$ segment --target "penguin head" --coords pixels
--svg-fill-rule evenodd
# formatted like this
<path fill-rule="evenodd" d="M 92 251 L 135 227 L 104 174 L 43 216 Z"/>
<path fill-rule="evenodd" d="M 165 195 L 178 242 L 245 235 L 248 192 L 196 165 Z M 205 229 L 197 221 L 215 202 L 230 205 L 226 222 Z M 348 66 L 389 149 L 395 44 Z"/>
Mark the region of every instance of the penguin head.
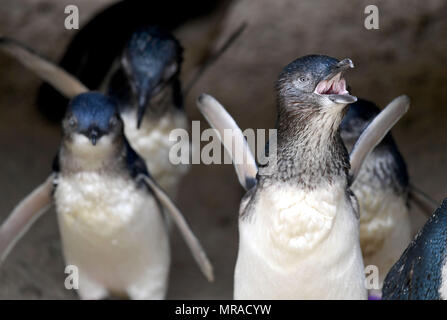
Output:
<path fill-rule="evenodd" d="M 89 92 L 78 95 L 69 102 L 66 114 L 62 122 L 63 134 L 63 141 L 71 147 L 88 152 L 92 152 L 96 150 L 101 151 L 100 149 L 110 149 L 116 141 L 120 139 L 123 135 L 123 123 L 119 115 L 116 102 L 112 99 L 98 92 Z"/>
<path fill-rule="evenodd" d="M 180 71 L 182 59 L 182 49 L 178 41 L 168 32 L 156 27 L 146 27 L 135 32 L 125 47 L 122 58 L 122 65 L 125 73 L 129 80 L 134 97 L 138 105 L 137 120 L 137 126 L 140 127 L 141 122 L 147 107 L 150 103 L 151 99 L 161 93 L 165 87 L 178 77 Z"/>
<path fill-rule="evenodd" d="M 311 106 L 320 108 L 320 110 L 331 110 L 337 107 L 336 110 L 343 109 L 347 104 L 355 102 L 357 98 L 350 95 L 347 89 L 346 81 L 343 77 L 344 72 L 354 67 L 353 62 L 349 59 L 345 59 L 340 61 L 334 58 L 322 55 L 309 55 L 297 59 L 286 66 L 280 74 L 276 85 L 278 93 L 278 97 L 282 104 L 289 107 L 301 109 L 305 108 L 307 109 Z"/>
<path fill-rule="evenodd" d="M 372 102 L 367 100 L 362 99 L 358 99 L 355 103 L 352 103 L 349 107 L 347 112 L 340 125 L 341 135 L 343 140 L 349 149 L 352 149 L 353 146 L 362 133 L 373 119 L 380 113 L 379 107 Z"/>
<path fill-rule="evenodd" d="M 370 101 L 363 99 L 359 99 L 354 103 L 350 104 L 348 110 L 341 123 L 340 128 L 341 136 L 348 150 L 352 150 L 354 145 L 360 136 L 370 123 L 381 111 L 377 105 Z M 398 149 L 390 133 L 388 133 L 374 150 L 373 152 L 387 146 L 392 149 Z"/>

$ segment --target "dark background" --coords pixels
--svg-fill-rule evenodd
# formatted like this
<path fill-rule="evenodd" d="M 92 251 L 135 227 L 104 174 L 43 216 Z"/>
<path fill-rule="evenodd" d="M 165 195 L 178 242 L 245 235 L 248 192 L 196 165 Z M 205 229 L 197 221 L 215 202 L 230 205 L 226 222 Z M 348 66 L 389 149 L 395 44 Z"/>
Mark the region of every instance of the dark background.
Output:
<path fill-rule="evenodd" d="M 447 131 L 444 124 L 447 117 L 447 4 L 446 0 L 344 1 L 318 0 L 234 0 L 229 7 L 222 7 L 208 16 L 182 26 L 175 31 L 185 48 L 184 80 L 188 80 L 209 51 L 217 47 L 241 22 L 248 22 L 248 28 L 227 53 L 200 80 L 187 98 L 186 110 L 192 120 L 202 119 L 202 129 L 208 127 L 196 109 L 194 100 L 202 92 L 210 93 L 224 104 L 242 128 L 273 128 L 275 120 L 273 84 L 281 68 L 297 57 L 313 53 L 327 54 L 339 58 L 351 58 L 357 67 L 346 76 L 354 94 L 374 101 L 382 107 L 395 97 L 404 93 L 410 96 L 412 102 L 410 111 L 396 126 L 393 133 L 406 160 L 412 182 L 440 202 L 446 195 Z M 208 284 L 201 275 L 182 240 L 174 229 L 173 236 L 173 260 L 168 298 L 187 299 L 226 299 L 232 297 L 232 276 L 237 250 L 237 210 L 243 193 L 231 165 L 213 166 L 195 165 L 182 183 L 178 203 L 214 263 L 216 278 L 215 284 Z M 17 202 L 49 174 L 53 156 L 58 147 L 60 131 L 59 126 L 49 122 L 36 110 L 35 99 L 41 81 L 4 53 L 0 52 L 0 221 L 4 220 Z M 20 299 L 76 298 L 75 294 L 63 288 L 64 268 L 55 214 L 52 210 L 38 221 L 14 249 L 0 270 L 0 299 Z M 73 4 L 79 6 L 81 27 L 95 14 L 116 1 L 106 0 L 0 0 L 0 33 L 20 40 L 54 61 L 58 61 L 76 31 L 64 29 L 64 5 Z M 370 4 L 377 4 L 380 14 L 380 30 L 364 29 L 364 8 Z M 415 208 L 411 210 L 415 230 L 425 219 Z M 131 15 L 117 18 L 116 23 L 123 24 L 132 19 Z"/>

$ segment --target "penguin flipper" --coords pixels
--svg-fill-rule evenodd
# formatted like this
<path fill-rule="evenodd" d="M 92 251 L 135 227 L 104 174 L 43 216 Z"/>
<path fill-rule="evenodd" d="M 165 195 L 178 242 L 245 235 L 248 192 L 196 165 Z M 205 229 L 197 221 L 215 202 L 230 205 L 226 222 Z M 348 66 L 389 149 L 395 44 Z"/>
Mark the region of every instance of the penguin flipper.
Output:
<path fill-rule="evenodd" d="M 184 217 L 180 211 L 165 192 L 159 187 L 157 183 L 148 176 L 144 174 L 139 174 L 135 179 L 144 181 L 150 188 L 161 203 L 167 210 L 170 214 L 181 233 L 191 251 L 193 256 L 202 272 L 204 274 L 208 281 L 213 282 L 214 280 L 213 267 L 200 243 L 190 228 Z"/>
<path fill-rule="evenodd" d="M 40 185 L 17 205 L 5 221 L 0 227 L 0 265 L 5 259 L 14 246 L 38 218 L 52 206 L 52 200 L 53 182 L 55 178 L 54 173 L 48 177 L 44 183 Z"/>
<path fill-rule="evenodd" d="M 426 216 L 431 216 L 432 212 L 434 212 L 439 205 L 438 203 L 424 192 L 415 186 L 411 184 L 410 183 L 409 190 L 409 199 L 411 204 L 415 204 L 418 208 L 426 214 Z"/>
<path fill-rule="evenodd" d="M 350 172 L 351 184 L 354 182 L 364 161 L 370 153 L 381 141 L 384 137 L 395 124 L 409 109 L 410 100 L 408 96 L 402 95 L 392 100 L 374 119 L 367 127 L 360 136 L 356 142 L 350 154 L 350 158 L 351 168 Z"/>
<path fill-rule="evenodd" d="M 40 56 L 33 50 L 13 39 L 5 37 L 0 37 L 0 48 L 36 74 L 42 79 L 50 84 L 68 98 L 72 98 L 81 93 L 89 91 L 80 81 L 57 65 Z"/>
<path fill-rule="evenodd" d="M 251 189 L 256 183 L 256 177 L 258 170 L 255 159 L 241 130 L 234 120 L 220 103 L 210 95 L 206 94 L 201 94 L 197 101 L 197 105 L 200 111 L 212 128 L 214 128 L 219 134 L 219 138 L 225 149 L 232 158 L 235 169 L 239 182 L 245 190 Z M 224 130 L 228 129 L 232 130 L 231 141 L 225 141 L 224 136 Z M 243 159 L 242 164 L 238 163 L 235 159 Z"/>

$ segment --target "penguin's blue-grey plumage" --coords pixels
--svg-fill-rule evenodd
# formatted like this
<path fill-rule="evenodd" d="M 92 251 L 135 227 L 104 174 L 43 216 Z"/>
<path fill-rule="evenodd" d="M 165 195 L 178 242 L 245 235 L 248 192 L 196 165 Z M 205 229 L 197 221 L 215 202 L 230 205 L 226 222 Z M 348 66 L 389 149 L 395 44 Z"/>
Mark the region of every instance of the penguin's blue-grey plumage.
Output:
<path fill-rule="evenodd" d="M 155 96 L 168 85 L 172 87 L 169 103 L 178 108 L 183 108 L 183 99 L 179 77 L 182 60 L 182 48 L 177 40 L 168 32 L 158 27 L 150 26 L 136 30 L 124 48 L 121 59 L 121 64 L 119 68 L 112 77 L 107 89 L 109 95 L 119 98 L 121 107 L 124 113 L 126 108 L 138 106 L 138 117 L 137 124 L 140 125 L 151 98 Z M 160 106 L 155 105 L 151 108 L 158 108 L 163 110 L 154 113 L 163 113 L 163 111 L 169 111 L 169 106 L 164 105 Z M 126 91 L 130 89 L 130 93 Z"/>
<path fill-rule="evenodd" d="M 434 213 L 428 221 L 415 237 L 403 254 L 386 276 L 383 289 L 383 299 L 416 300 L 447 299 L 447 199 L 445 199 L 442 204 Z"/>

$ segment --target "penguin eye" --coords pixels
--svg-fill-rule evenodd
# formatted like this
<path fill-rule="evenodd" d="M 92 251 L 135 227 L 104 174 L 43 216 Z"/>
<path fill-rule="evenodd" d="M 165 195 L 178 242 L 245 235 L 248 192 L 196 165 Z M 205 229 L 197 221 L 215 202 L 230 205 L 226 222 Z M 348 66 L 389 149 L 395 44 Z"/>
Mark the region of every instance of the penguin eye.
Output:
<path fill-rule="evenodd" d="M 118 119 L 116 115 L 112 117 L 109 122 L 110 127 L 115 127 L 118 123 Z"/>
<path fill-rule="evenodd" d="M 299 82 L 303 83 L 308 81 L 308 78 L 304 76 L 299 77 Z"/>
<path fill-rule="evenodd" d="M 163 75 L 164 79 L 164 80 L 168 80 L 170 78 L 176 73 L 177 69 L 177 63 L 174 62 L 166 68 Z"/>
<path fill-rule="evenodd" d="M 69 127 L 73 129 L 76 128 L 77 124 L 77 120 L 75 116 L 73 116 L 69 118 L 68 123 Z"/>

